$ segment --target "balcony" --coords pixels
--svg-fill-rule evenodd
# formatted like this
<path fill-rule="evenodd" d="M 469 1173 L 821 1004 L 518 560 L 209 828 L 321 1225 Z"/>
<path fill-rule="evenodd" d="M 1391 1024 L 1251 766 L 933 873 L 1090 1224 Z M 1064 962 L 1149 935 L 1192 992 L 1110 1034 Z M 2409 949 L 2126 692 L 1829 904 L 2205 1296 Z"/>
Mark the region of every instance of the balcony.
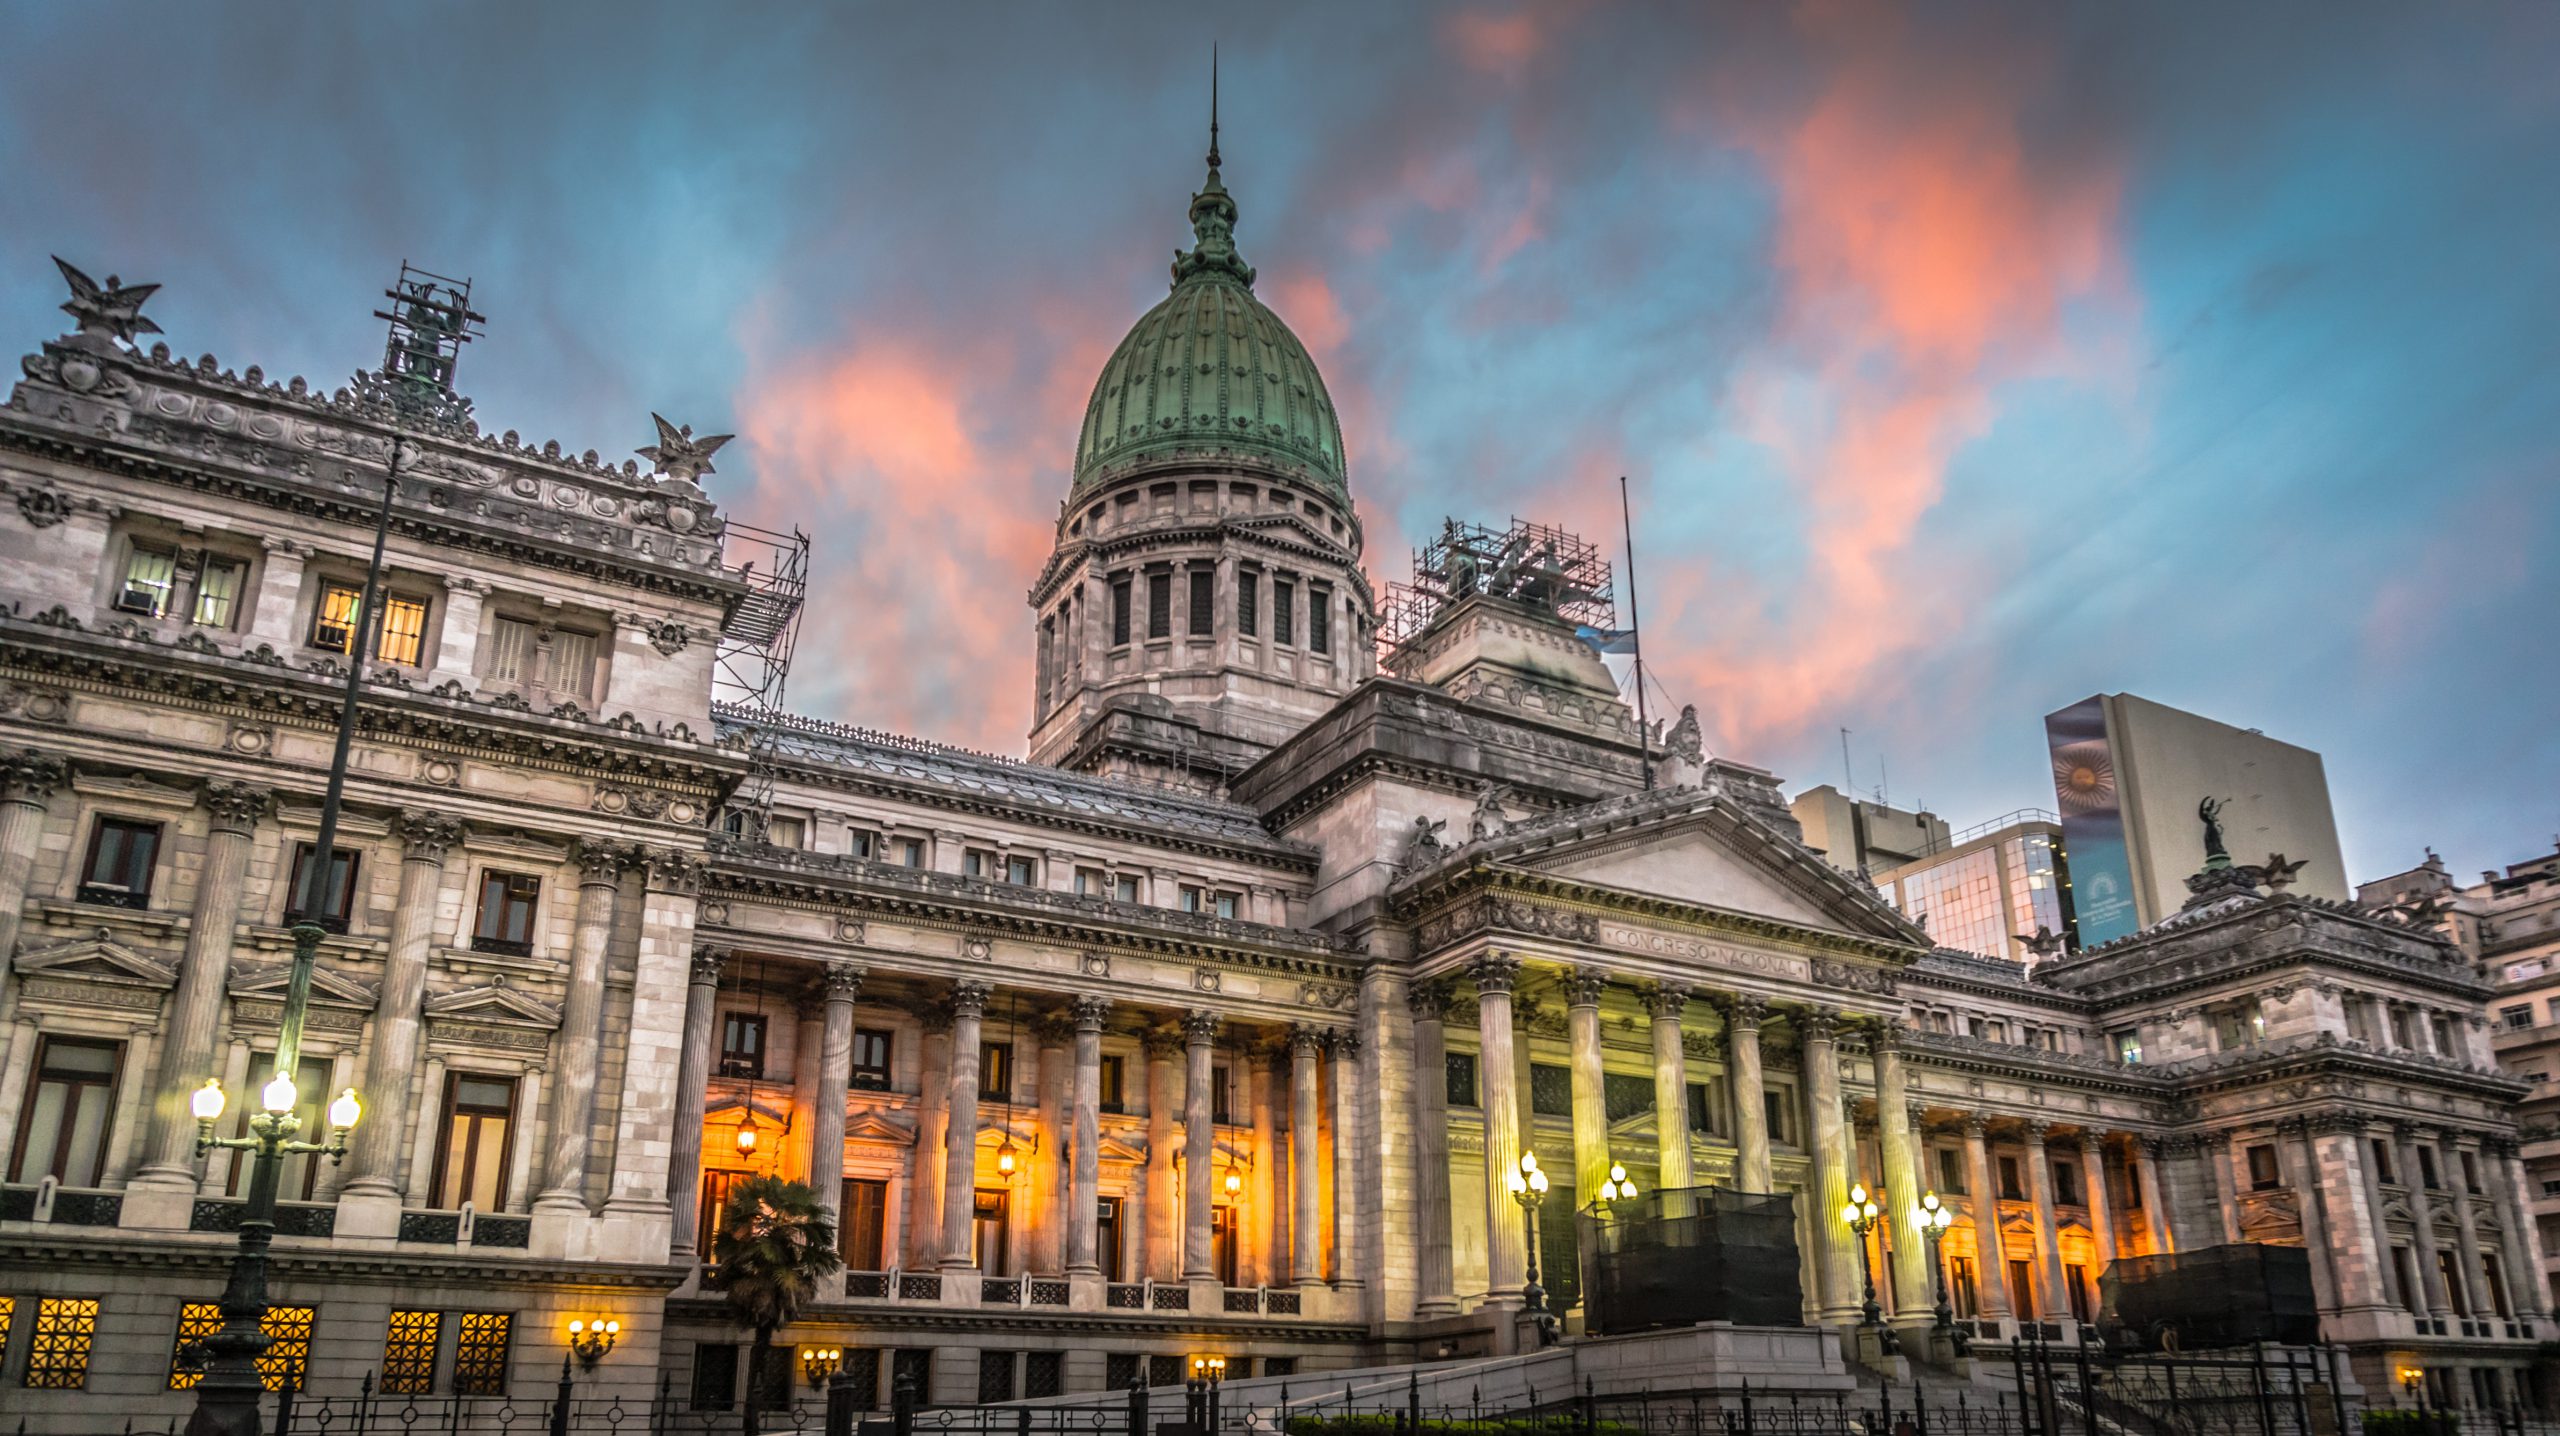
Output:
<path fill-rule="evenodd" d="M 958 1293 L 941 1271 L 882 1270 L 845 1273 L 845 1301 L 852 1303 L 942 1307 L 971 1304 L 981 1310 L 1000 1309 L 1067 1311 L 1074 1308 L 1074 1284 L 1062 1276 L 972 1276 L 975 1302 L 951 1300 Z M 1194 1288 L 1186 1282 L 1107 1282 L 1101 1287 L 1099 1310 L 1190 1317 L 1197 1315 L 1337 1321 L 1357 1321 L 1352 1312 L 1335 1313 L 1327 1304 L 1334 1295 L 1331 1288 L 1257 1287 L 1217 1287 L 1211 1308 L 1202 1313 Z M 706 1292 L 717 1288 L 716 1272 L 706 1267 L 701 1284 Z"/>

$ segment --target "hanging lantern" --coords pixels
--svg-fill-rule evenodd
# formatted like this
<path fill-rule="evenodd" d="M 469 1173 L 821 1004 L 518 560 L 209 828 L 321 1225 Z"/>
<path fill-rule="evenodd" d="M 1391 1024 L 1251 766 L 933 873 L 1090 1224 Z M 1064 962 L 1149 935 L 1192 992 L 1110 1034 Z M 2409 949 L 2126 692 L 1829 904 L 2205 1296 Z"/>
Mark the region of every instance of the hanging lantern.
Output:
<path fill-rule="evenodd" d="M 735 1134 L 735 1145 L 741 1157 L 752 1158 L 756 1151 L 759 1134 L 752 1107 L 749 1107 L 739 1122 Z"/>

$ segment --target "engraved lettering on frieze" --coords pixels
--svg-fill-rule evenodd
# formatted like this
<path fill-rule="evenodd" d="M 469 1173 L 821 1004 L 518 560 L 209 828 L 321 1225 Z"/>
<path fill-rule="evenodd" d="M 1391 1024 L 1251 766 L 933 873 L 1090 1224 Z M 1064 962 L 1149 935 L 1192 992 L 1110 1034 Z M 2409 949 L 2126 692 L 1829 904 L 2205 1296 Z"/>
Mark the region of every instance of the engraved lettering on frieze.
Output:
<path fill-rule="evenodd" d="M 1683 935 L 1604 923 L 1600 925 L 1599 940 L 1606 945 L 1630 951 L 1709 963 L 1723 968 L 1755 972 L 1802 981 L 1814 980 L 1816 964 L 1800 958 L 1709 942 Z"/>

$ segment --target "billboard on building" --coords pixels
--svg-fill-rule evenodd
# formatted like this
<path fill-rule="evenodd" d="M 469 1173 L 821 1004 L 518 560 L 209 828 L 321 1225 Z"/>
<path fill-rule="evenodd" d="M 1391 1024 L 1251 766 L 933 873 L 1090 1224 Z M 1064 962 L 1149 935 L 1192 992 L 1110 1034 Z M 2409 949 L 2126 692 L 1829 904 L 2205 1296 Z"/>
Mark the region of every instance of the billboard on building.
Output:
<path fill-rule="evenodd" d="M 2107 731 L 2103 699 L 2096 695 L 2046 717 L 2048 744 L 2072 887 L 2071 897 L 2081 946 L 2085 949 L 2137 932 L 2140 925 L 2118 787 L 2118 769 Z"/>

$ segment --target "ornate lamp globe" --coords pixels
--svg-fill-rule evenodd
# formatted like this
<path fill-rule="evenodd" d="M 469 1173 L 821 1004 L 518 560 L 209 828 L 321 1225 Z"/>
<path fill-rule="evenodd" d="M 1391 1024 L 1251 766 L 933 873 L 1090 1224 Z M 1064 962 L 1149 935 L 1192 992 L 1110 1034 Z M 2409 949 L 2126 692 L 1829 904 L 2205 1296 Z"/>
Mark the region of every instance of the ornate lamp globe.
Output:
<path fill-rule="evenodd" d="M 327 1111 L 328 1120 L 333 1128 L 342 1131 L 354 1129 L 362 1117 L 362 1104 L 355 1090 L 351 1087 L 343 1090 L 332 1102 Z"/>
<path fill-rule="evenodd" d="M 289 1075 L 279 1071 L 261 1090 L 260 1098 L 263 1109 L 270 1114 L 281 1115 L 292 1111 L 298 1098 L 297 1088 Z"/>
<path fill-rule="evenodd" d="M 220 1086 L 218 1079 L 208 1078 L 205 1083 L 192 1094 L 190 1104 L 193 1116 L 200 1122 L 210 1123 L 218 1120 L 226 1108 L 227 1100 Z"/>

